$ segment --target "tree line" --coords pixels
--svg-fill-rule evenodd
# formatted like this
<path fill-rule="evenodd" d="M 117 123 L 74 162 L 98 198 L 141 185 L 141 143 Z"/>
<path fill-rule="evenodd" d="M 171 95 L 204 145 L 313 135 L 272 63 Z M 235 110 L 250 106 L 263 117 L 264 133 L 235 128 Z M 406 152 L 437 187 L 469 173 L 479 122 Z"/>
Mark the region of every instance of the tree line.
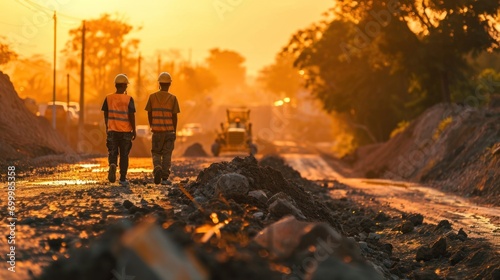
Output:
<path fill-rule="evenodd" d="M 308 91 L 333 117 L 338 138 L 358 145 L 387 140 L 394 129 L 411 120 L 428 108 L 440 102 L 467 102 L 471 96 L 481 93 L 480 103 L 469 105 L 480 106 L 487 102 L 489 94 L 497 92 L 500 84 L 500 24 L 500 2 L 486 0 L 335 0 L 332 8 L 326 12 L 322 20 L 294 33 L 284 48 L 277 53 L 275 61 L 261 69 L 254 85 L 248 85 L 246 77 L 245 58 L 233 50 L 211 49 L 204 62 L 194 64 L 178 50 L 163 46 L 157 52 L 157 59 L 145 59 L 140 56 L 140 40 L 132 36 L 139 28 L 132 26 L 122 19 L 105 14 L 98 18 L 86 21 L 86 53 L 85 68 L 87 101 L 99 103 L 104 96 L 115 90 L 111 81 L 117 72 L 126 73 L 134 83 L 130 88 L 139 103 L 152 91 L 159 71 L 170 71 L 175 79 L 174 93 L 184 100 L 196 100 L 208 106 L 213 99 L 221 99 L 234 104 L 262 98 L 261 90 L 277 99 L 285 97 L 295 98 L 298 92 Z M 15 60 L 13 80 L 18 88 L 25 90 L 24 95 L 35 96 L 46 101 L 51 99 L 51 79 L 47 79 L 52 65 L 39 55 L 28 58 L 19 57 L 5 44 L 0 43 L 0 65 Z M 60 53 L 64 59 L 64 69 L 72 74 L 76 84 L 79 80 L 82 26 L 70 30 L 70 39 Z M 59 95 L 64 93 L 65 82 L 58 82 Z"/>
<path fill-rule="evenodd" d="M 353 127 L 358 139 L 361 143 L 385 141 L 399 122 L 410 120 L 427 108 L 441 102 L 462 102 L 475 93 L 477 88 L 487 79 L 498 79 L 500 36 L 500 2 L 485 0 L 336 0 L 335 5 L 325 16 L 323 20 L 295 33 L 282 52 L 294 54 L 294 66 L 304 74 L 305 84 L 315 97 L 321 101 L 325 110 L 338 113 Z"/>
<path fill-rule="evenodd" d="M 86 103 L 101 103 L 103 96 L 115 91 L 113 81 L 117 73 L 125 73 L 133 83 L 129 89 L 139 103 L 150 93 L 154 91 L 159 71 L 169 71 L 175 79 L 175 93 L 183 100 L 190 100 L 200 98 L 205 94 L 215 89 L 236 91 L 245 86 L 246 69 L 243 65 L 245 58 L 235 51 L 215 48 L 210 50 L 204 62 L 200 63 L 192 63 L 179 50 L 173 49 L 167 44 L 159 47 L 154 58 L 141 56 L 140 49 L 140 40 L 134 36 L 134 32 L 141 29 L 128 24 L 125 20 L 104 13 L 99 18 L 88 20 L 77 27 L 69 31 L 70 38 L 58 54 L 58 61 L 63 61 L 62 66 L 58 67 L 57 88 L 57 95 L 59 99 L 65 100 L 66 86 L 66 73 L 70 74 L 75 91 L 72 96 L 72 100 L 78 101 L 82 46 L 82 32 L 85 24 L 85 85 Z M 16 87 L 21 95 L 35 98 L 39 102 L 49 102 L 52 98 L 52 79 L 51 75 L 52 65 L 41 55 L 37 54 L 30 57 L 20 57 L 10 48 L 5 39 L 0 38 L 0 65 L 7 64 Z"/>

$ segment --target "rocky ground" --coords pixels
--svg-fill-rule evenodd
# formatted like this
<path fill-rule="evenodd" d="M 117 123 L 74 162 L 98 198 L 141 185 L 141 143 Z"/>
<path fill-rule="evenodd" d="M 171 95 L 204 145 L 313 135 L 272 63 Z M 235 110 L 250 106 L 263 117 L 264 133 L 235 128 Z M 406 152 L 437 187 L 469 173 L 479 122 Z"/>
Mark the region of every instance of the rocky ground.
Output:
<path fill-rule="evenodd" d="M 148 169 L 149 159 L 133 161 L 130 174 L 131 188 L 117 187 L 106 182 L 105 159 L 87 160 L 82 164 L 21 170 L 17 178 L 29 187 L 18 191 L 19 227 L 20 247 L 18 254 L 19 279 L 133 279 L 170 279 L 176 275 L 184 279 L 340 279 L 499 279 L 500 256 L 488 243 L 467 237 L 468 229 L 455 228 L 449 221 L 441 221 L 438 225 L 428 224 L 422 213 L 404 213 L 377 202 L 376 198 L 334 181 L 319 183 L 306 180 L 279 157 L 267 156 L 257 161 L 254 157 L 238 157 L 216 162 L 202 158 L 182 159 L 174 163 L 174 185 L 169 187 L 154 186 Z M 346 190 L 345 196 L 334 198 L 330 195 L 333 190 Z M 80 179 L 81 185 L 61 181 Z"/>

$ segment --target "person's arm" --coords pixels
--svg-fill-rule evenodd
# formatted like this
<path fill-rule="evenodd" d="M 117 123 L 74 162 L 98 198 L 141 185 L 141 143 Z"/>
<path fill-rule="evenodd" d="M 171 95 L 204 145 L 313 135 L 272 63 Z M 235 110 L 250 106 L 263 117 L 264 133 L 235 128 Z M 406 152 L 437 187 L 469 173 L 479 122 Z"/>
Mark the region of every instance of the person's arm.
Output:
<path fill-rule="evenodd" d="M 106 132 L 108 131 L 108 113 L 109 115 L 108 111 L 104 111 L 104 118 L 105 122 Z"/>
<path fill-rule="evenodd" d="M 132 133 L 133 133 L 132 140 L 135 140 L 136 136 L 136 131 L 135 112 L 135 106 L 133 98 L 130 99 L 129 108 L 128 119 L 131 125 L 133 130 Z"/>
<path fill-rule="evenodd" d="M 132 140 L 135 140 L 136 136 L 136 130 L 135 117 L 135 113 L 129 113 L 128 116 L 129 122 L 131 123 L 133 130 L 133 135 Z"/>
<path fill-rule="evenodd" d="M 176 113 L 172 115 L 173 124 L 174 128 L 174 131 L 177 131 L 177 123 L 178 119 L 177 117 L 177 113 Z"/>
<path fill-rule="evenodd" d="M 175 97 L 173 110 L 172 113 L 173 113 L 172 117 L 174 129 L 174 131 L 177 131 L 178 116 L 177 116 L 180 111 L 179 104 L 177 98 Z"/>
<path fill-rule="evenodd" d="M 106 132 L 108 132 L 108 122 L 109 114 L 108 109 L 107 98 L 105 98 L 104 102 L 101 109 L 104 113 L 104 118 L 105 122 Z"/>
<path fill-rule="evenodd" d="M 151 129 L 152 126 L 152 113 L 151 102 L 151 98 L 149 98 L 146 105 L 145 109 L 148 113 L 148 122 Z"/>

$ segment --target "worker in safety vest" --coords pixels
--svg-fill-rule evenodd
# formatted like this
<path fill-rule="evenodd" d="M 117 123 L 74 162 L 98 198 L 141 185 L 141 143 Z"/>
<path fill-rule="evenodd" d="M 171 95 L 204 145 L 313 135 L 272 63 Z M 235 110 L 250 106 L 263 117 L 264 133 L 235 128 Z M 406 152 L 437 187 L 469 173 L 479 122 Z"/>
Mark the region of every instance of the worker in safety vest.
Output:
<path fill-rule="evenodd" d="M 154 169 L 153 174 L 155 184 L 169 185 L 172 183 L 168 180 L 170 173 L 172 152 L 174 148 L 174 143 L 176 138 L 177 120 L 177 115 L 180 111 L 178 102 L 176 96 L 170 93 L 169 90 L 172 80 L 171 75 L 166 72 L 162 72 L 159 76 L 158 81 L 160 90 L 150 95 L 145 109 L 148 113 L 148 119 L 152 132 L 152 157 Z"/>
<path fill-rule="evenodd" d="M 118 156 L 120 154 L 120 177 L 119 182 L 122 187 L 130 185 L 126 178 L 129 162 L 129 154 L 132 147 L 132 142 L 136 137 L 135 112 L 136 111 L 133 98 L 125 93 L 129 83 L 127 75 L 122 74 L 118 74 L 115 78 L 116 93 L 111 94 L 106 97 L 102 106 L 106 126 L 108 155 L 109 168 L 108 173 L 108 180 L 113 184 L 116 180 L 116 175 Z"/>

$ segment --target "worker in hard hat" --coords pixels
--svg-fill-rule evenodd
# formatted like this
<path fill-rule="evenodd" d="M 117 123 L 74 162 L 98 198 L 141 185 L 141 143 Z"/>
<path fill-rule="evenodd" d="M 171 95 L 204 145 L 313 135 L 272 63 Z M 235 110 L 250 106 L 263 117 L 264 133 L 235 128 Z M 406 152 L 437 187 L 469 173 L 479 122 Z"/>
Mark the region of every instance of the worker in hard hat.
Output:
<path fill-rule="evenodd" d="M 180 111 L 178 101 L 175 95 L 168 92 L 172 82 L 171 74 L 163 72 L 158 76 L 159 87 L 159 91 L 152 93 L 149 97 L 145 110 L 148 111 L 148 119 L 152 132 L 152 157 L 154 169 L 153 174 L 155 184 L 170 185 L 171 183 L 168 179 L 170 175 L 171 162 L 171 158 L 174 147 L 174 143 L 176 138 L 177 122 L 177 115 Z"/>
<path fill-rule="evenodd" d="M 107 96 L 106 97 L 102 106 L 106 126 L 107 138 L 106 145 L 108 149 L 108 160 L 109 164 L 108 179 L 113 184 L 116 180 L 116 175 L 118 156 L 120 156 L 120 173 L 119 184 L 122 186 L 129 186 L 126 176 L 129 164 L 129 154 L 132 147 L 132 142 L 136 137 L 135 113 L 136 111 L 133 98 L 125 93 L 129 83 L 128 77 L 123 74 L 119 74 L 115 77 L 115 81 L 116 92 Z"/>

